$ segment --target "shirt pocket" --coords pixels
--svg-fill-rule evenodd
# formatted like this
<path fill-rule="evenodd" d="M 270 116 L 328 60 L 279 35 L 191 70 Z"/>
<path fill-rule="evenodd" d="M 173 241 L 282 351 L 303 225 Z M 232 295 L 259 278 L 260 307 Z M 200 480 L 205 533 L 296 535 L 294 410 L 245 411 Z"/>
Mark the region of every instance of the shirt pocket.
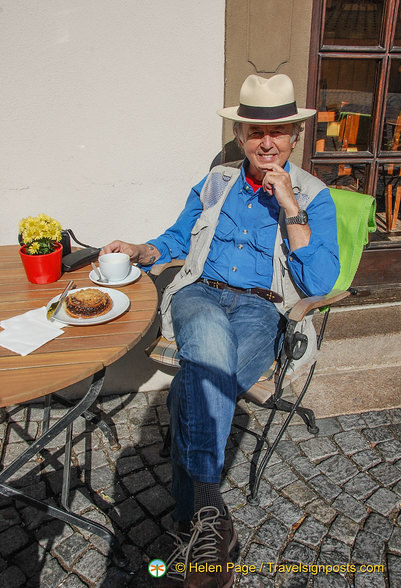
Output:
<path fill-rule="evenodd" d="M 219 220 L 216 229 L 215 233 L 216 237 L 223 241 L 228 241 L 232 240 L 233 235 L 237 228 L 235 223 L 230 217 L 223 213 L 220 213 Z"/>
<path fill-rule="evenodd" d="M 259 233 L 256 235 L 255 246 L 255 269 L 258 274 L 262 276 L 272 275 L 273 252 L 274 244 L 269 236 Z"/>
<path fill-rule="evenodd" d="M 234 222 L 228 216 L 220 214 L 219 221 L 215 231 L 214 237 L 213 237 L 208 258 L 209 260 L 214 261 L 221 256 L 222 250 L 228 243 L 233 243 L 235 239 L 237 228 Z"/>

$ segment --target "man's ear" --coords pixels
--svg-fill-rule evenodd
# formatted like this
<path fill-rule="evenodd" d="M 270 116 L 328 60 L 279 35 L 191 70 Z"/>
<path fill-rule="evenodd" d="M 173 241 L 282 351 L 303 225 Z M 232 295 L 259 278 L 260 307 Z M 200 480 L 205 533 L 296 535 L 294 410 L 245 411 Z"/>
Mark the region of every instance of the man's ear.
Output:
<path fill-rule="evenodd" d="M 300 133 L 299 132 L 295 134 L 295 136 L 291 137 L 291 149 L 294 149 L 296 146 L 298 142 L 300 137 Z"/>
<path fill-rule="evenodd" d="M 235 123 L 233 126 L 233 132 L 237 143 L 240 148 L 243 149 L 244 142 L 242 136 L 242 132 L 241 123 Z"/>

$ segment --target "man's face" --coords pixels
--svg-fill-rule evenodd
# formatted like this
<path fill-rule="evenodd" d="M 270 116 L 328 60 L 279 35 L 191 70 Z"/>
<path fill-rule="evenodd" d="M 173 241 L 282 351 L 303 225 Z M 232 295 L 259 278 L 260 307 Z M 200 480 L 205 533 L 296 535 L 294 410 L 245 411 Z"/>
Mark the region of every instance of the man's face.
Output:
<path fill-rule="evenodd" d="M 271 163 L 276 163 L 282 168 L 296 145 L 297 138 L 294 138 L 294 124 L 289 124 L 267 125 L 249 124 L 241 123 L 239 131 L 239 138 L 246 156 L 249 161 L 249 167 L 248 171 L 256 180 L 262 180 Z"/>

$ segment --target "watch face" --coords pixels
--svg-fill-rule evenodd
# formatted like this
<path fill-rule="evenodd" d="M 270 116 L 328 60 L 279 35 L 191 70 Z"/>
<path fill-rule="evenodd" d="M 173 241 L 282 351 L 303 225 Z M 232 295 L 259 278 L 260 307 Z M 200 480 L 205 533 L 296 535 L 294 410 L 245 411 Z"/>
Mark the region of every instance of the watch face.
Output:
<path fill-rule="evenodd" d="M 298 215 L 300 220 L 300 224 L 306 224 L 308 221 L 308 216 L 305 210 L 300 210 Z"/>

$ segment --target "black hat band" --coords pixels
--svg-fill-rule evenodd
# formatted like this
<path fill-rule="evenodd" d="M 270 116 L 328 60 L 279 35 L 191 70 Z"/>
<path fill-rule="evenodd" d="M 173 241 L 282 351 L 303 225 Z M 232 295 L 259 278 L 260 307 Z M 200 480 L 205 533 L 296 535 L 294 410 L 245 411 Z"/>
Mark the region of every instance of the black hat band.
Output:
<path fill-rule="evenodd" d="M 273 107 L 260 107 L 241 104 L 240 105 L 237 111 L 238 116 L 249 119 L 272 120 L 288 117 L 297 114 L 297 107 L 295 101 L 291 103 Z"/>

